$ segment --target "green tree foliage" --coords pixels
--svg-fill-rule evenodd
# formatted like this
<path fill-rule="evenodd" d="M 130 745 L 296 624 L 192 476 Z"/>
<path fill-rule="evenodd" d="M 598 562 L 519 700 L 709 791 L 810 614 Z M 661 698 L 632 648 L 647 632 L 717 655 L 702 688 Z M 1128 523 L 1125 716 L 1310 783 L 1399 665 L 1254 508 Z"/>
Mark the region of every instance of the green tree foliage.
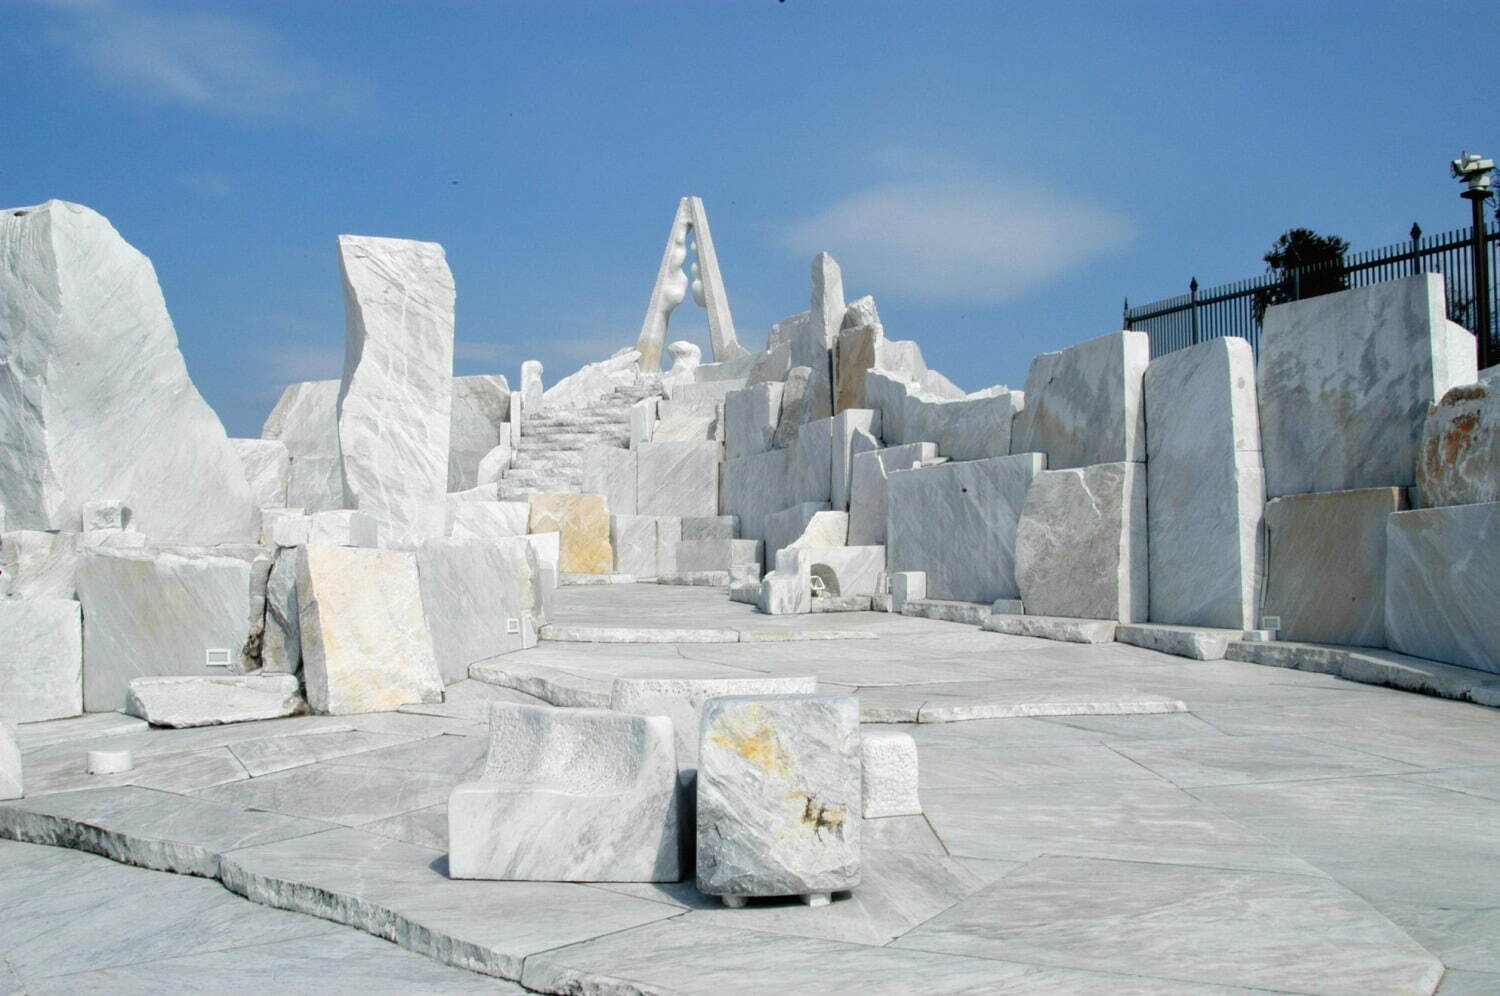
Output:
<path fill-rule="evenodd" d="M 1335 235 L 1321 235 L 1311 229 L 1293 228 L 1282 234 L 1263 257 L 1269 273 L 1280 274 L 1282 279 L 1275 285 L 1257 292 L 1253 302 L 1254 316 L 1257 324 L 1263 319 L 1266 308 L 1272 305 L 1348 289 L 1348 280 L 1342 259 L 1350 247 L 1347 241 Z"/>

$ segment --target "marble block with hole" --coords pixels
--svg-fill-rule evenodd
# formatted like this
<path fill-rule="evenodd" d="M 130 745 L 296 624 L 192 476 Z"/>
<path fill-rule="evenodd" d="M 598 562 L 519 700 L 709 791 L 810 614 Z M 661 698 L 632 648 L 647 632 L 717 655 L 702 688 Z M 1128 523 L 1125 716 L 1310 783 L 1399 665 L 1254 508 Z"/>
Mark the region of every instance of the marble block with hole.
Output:
<path fill-rule="evenodd" d="M 898 731 L 865 730 L 860 735 L 862 792 L 862 814 L 865 819 L 922 814 L 918 791 L 919 773 L 916 743 L 910 734 Z"/>
<path fill-rule="evenodd" d="M 306 710 L 297 678 L 289 673 L 268 675 L 188 676 L 143 677 L 130 680 L 125 712 L 158 727 L 186 728 L 275 719 L 299 714 Z"/>
<path fill-rule="evenodd" d="M 593 882 L 676 882 L 682 869 L 682 811 L 671 720 L 661 716 L 632 715 L 601 709 L 562 709 L 497 702 L 490 705 L 489 752 L 479 780 L 457 786 L 448 803 L 449 876 L 461 879 Z"/>
<path fill-rule="evenodd" d="M 0 600 L 0 695 L 0 717 L 13 722 L 33 722 L 75 716 L 83 711 L 82 686 L 83 649 L 80 604 L 74 600 L 54 599 L 25 600 L 5 599 Z"/>
<path fill-rule="evenodd" d="M 14 726 L 0 718 L 0 800 L 16 799 L 23 797 L 23 764 Z"/>
<path fill-rule="evenodd" d="M 861 881 L 860 837 L 862 802 L 858 700 L 851 695 L 795 695 L 712 698 L 703 706 L 697 786 L 697 888 L 704 894 L 723 897 L 727 905 L 740 905 L 747 896 L 800 896 L 813 905 L 827 902 L 832 893 L 853 889 Z"/>

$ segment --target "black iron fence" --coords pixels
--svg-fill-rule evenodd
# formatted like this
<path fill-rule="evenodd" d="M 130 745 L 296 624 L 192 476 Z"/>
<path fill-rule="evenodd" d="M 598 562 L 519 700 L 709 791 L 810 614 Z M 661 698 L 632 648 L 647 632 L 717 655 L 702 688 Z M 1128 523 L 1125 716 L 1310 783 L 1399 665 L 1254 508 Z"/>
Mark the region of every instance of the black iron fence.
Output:
<path fill-rule="evenodd" d="M 1202 290 L 1193 278 L 1187 294 L 1139 306 L 1124 305 L 1124 327 L 1149 333 L 1152 358 L 1221 335 L 1247 338 L 1258 356 L 1264 307 L 1275 302 L 1300 299 L 1305 286 L 1322 288 L 1362 286 L 1425 272 L 1441 273 L 1445 277 L 1448 318 L 1478 334 L 1480 308 L 1475 285 L 1471 227 L 1426 237 L 1414 224 L 1410 241 L 1359 253 L 1345 254 L 1342 258 L 1313 266 L 1290 269 Z M 1487 287 L 1482 289 L 1493 304 L 1500 298 L 1500 232 L 1485 233 L 1485 248 L 1489 259 Z M 1492 316 L 1489 331 L 1493 356 L 1500 347 L 1500 329 Z M 1487 312 L 1494 317 L 1497 309 L 1491 306 Z"/>

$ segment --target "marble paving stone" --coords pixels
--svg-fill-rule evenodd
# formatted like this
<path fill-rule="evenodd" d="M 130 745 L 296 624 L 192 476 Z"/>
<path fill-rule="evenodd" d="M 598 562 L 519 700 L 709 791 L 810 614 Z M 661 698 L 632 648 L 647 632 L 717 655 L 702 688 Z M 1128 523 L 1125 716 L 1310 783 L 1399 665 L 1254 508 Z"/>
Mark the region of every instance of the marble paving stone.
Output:
<path fill-rule="evenodd" d="M 1268 578 L 1262 615 L 1280 618 L 1279 637 L 1284 640 L 1379 647 L 1385 645 L 1385 586 L 1387 555 L 1387 517 L 1407 507 L 1404 489 L 1391 487 L 1288 496 L 1270 501 L 1266 507 L 1266 524 L 1269 536 Z"/>
<path fill-rule="evenodd" d="M 1404 776 L 1420 783 L 1435 785 L 1454 791 L 1500 801 L 1500 765 L 1487 765 L 1478 767 L 1450 769 L 1440 771 L 1419 773 Z"/>
<path fill-rule="evenodd" d="M 642 577 L 656 577 L 659 573 L 657 556 L 658 548 L 658 518 L 653 516 L 626 515 L 612 514 L 611 519 L 611 545 L 613 549 L 615 571 Z"/>
<path fill-rule="evenodd" d="M 1432 992 L 1443 974 L 1442 964 L 1354 894 L 1325 879 L 1251 871 L 1048 856 L 1031 863 L 895 942 L 900 947 L 1128 974 L 1306 992 L 1358 994 Z"/>
<path fill-rule="evenodd" d="M 308 909 L 327 919 L 346 924 L 442 962 L 509 979 L 518 979 L 527 956 L 673 916 L 673 907 L 581 886 L 558 883 L 478 883 L 449 880 L 442 853 L 353 829 L 341 829 L 291 841 L 238 850 L 225 858 L 221 878 L 229 889 L 262 904 L 287 909 Z"/>
<path fill-rule="evenodd" d="M 1398 903 L 1381 903 L 1382 912 L 1416 941 L 1438 956 L 1449 968 L 1449 977 L 1457 969 L 1494 974 L 1490 977 L 1500 979 L 1500 946 L 1495 945 L 1494 940 L 1500 933 L 1500 909 L 1468 910 Z"/>
<path fill-rule="evenodd" d="M 446 685 L 467 679 L 470 664 L 536 646 L 538 562 L 529 544 L 521 537 L 509 537 L 492 541 L 429 539 L 415 551 L 423 610 L 439 672 Z"/>
<path fill-rule="evenodd" d="M 1468 333 L 1446 321 L 1444 281 L 1439 274 L 1422 274 L 1276 306 L 1266 311 L 1257 372 L 1267 494 L 1271 497 L 1413 484 L 1421 435 L 1429 404 L 1441 398 L 1450 388 L 1476 381 L 1475 348 Z"/>
<path fill-rule="evenodd" d="M 773 381 L 753 384 L 739 391 L 730 392 L 725 398 L 725 459 L 749 456 L 770 450 L 780 415 L 784 384 Z"/>
<path fill-rule="evenodd" d="M 870 370 L 865 375 L 865 406 L 882 412 L 881 438 L 889 445 L 934 442 L 941 455 L 957 460 L 976 460 L 1007 455 L 1013 451 L 1012 427 L 1016 414 L 1023 409 L 1024 393 L 997 387 L 968 398 L 938 399 L 914 391 L 913 386 L 896 375 L 878 370 Z"/>
<path fill-rule="evenodd" d="M 1416 483 L 1421 507 L 1432 507 L 1500 501 L 1500 371 L 1478 383 L 1454 387 L 1429 409 L 1424 422 L 1416 470 Z"/>
<path fill-rule="evenodd" d="M 1302 737 L 1290 736 L 1254 737 L 1220 737 L 1203 740 L 1180 740 L 1114 744 L 1114 749 L 1174 784 L 1184 788 L 1264 782 L 1274 782 L 1384 774 L 1401 774 L 1419 770 L 1412 765 Z"/>
<path fill-rule="evenodd" d="M 613 555 L 609 539 L 609 510 L 604 499 L 598 495 L 555 493 L 531 493 L 529 497 L 530 509 L 528 532 L 532 534 L 554 532 L 559 534 L 560 549 L 558 566 L 561 573 L 592 574 L 608 574 L 612 567 Z"/>
<path fill-rule="evenodd" d="M 188 796 L 134 786 L 112 786 L 45 795 L 0 807 L 0 835 L 9 839 L 86 851 L 124 864 L 211 878 L 217 875 L 220 854 L 239 848 L 328 830 L 328 824 L 270 812 L 238 808 Z"/>
<path fill-rule="evenodd" d="M 1255 360 L 1248 341 L 1237 337 L 1220 337 L 1161 356 L 1145 372 L 1144 387 L 1148 449 L 1149 619 L 1161 623 L 1245 629 L 1258 626 L 1258 601 L 1264 574 L 1263 550 L 1264 480 L 1255 389 Z"/>
<path fill-rule="evenodd" d="M 82 712 L 83 649 L 80 604 L 75 601 L 59 599 L 0 599 L 0 682 L 0 717 L 15 723 L 30 723 L 73 716 Z"/>
<path fill-rule="evenodd" d="M 861 452 L 852 457 L 849 491 L 849 544 L 854 545 L 882 545 L 886 543 L 888 495 L 888 477 L 891 472 L 912 469 L 914 465 L 937 457 L 936 445 L 931 443 L 913 443 Z"/>
<path fill-rule="evenodd" d="M 445 803 L 360 825 L 361 830 L 421 847 L 448 852 L 448 807 Z"/>
<path fill-rule="evenodd" d="M 1030 482 L 1046 467 L 1042 456 L 1032 453 L 892 472 L 888 477 L 886 541 L 890 571 L 926 571 L 928 598 L 980 602 L 1019 596 L 1016 578 L 1016 535 Z"/>
<path fill-rule="evenodd" d="M 416 555 L 404 551 L 310 546 L 302 549 L 299 559 L 297 589 L 307 703 L 317 712 L 335 714 L 388 711 L 403 704 L 442 700 L 442 681 L 423 611 Z"/>
<path fill-rule="evenodd" d="M 448 872 L 453 878 L 537 881 L 677 881 L 680 877 L 683 821 L 671 720 L 658 716 L 629 715 L 607 710 L 575 710 L 497 703 L 491 707 L 489 749 L 481 772 L 455 789 L 448 802 Z"/>
<path fill-rule="evenodd" d="M 679 771 L 697 770 L 702 708 L 709 699 L 723 696 L 812 694 L 818 692 L 817 679 L 809 676 L 775 676 L 771 677 L 636 678 L 616 678 L 612 686 L 609 707 L 615 711 L 640 715 L 661 715 L 671 719 L 675 741 L 675 754 Z"/>
<path fill-rule="evenodd" d="M 501 701 L 536 705 L 540 701 L 524 693 L 492 685 L 469 678 L 446 687 L 443 703 L 402 706 L 400 712 L 417 714 L 454 720 L 462 726 L 487 728 L 489 704 L 495 701 Z M 457 732 L 469 735 L 470 730 L 459 728 L 437 732 Z"/>
<path fill-rule="evenodd" d="M 719 511 L 719 473 L 720 445 L 714 442 L 689 443 L 643 443 L 638 449 L 637 506 L 640 514 L 688 517 L 716 515 Z"/>
<path fill-rule="evenodd" d="M 592 446 L 584 449 L 582 459 L 583 477 L 581 492 L 585 494 L 595 494 L 604 496 L 610 515 L 637 515 L 637 451 L 611 446 Z"/>
<path fill-rule="evenodd" d="M 177 728 L 205 726 L 281 718 L 306 711 L 297 677 L 289 674 L 215 675 L 134 678 L 130 681 L 125 712 L 146 719 L 152 726 Z"/>
<path fill-rule="evenodd" d="M 1087 996 L 1144 996 L 1148 993 L 1164 996 L 1245 992 L 1233 989 L 993 960 L 790 936 L 701 924 L 691 915 L 528 957 L 522 982 L 527 988 L 549 993 L 639 991 L 708 994 L 738 990 L 756 992 L 794 992 L 806 989 L 809 981 L 849 993 L 898 994 L 917 992 L 937 994 L 986 993 L 1007 996 L 1026 993 L 1065 992 Z"/>
<path fill-rule="evenodd" d="M 346 507 L 356 508 L 375 517 L 384 542 L 412 546 L 433 534 L 421 510 L 447 493 L 453 394 L 454 282 L 441 245 L 413 240 L 341 235 L 337 241 L 343 282 L 348 346 L 337 408 L 339 447 Z"/>
<path fill-rule="evenodd" d="M 1442 983 L 1436 992 L 1441 996 L 1485 996 L 1500 989 L 1500 973 L 1484 973 L 1450 969 L 1444 976 Z"/>
<path fill-rule="evenodd" d="M 359 730 L 336 730 L 283 736 L 269 736 L 228 745 L 229 750 L 252 777 L 394 745 L 406 741 L 402 736 Z"/>
<path fill-rule="evenodd" d="M 248 809 L 257 809 L 331 823 L 353 826 L 443 802 L 463 773 L 441 774 L 419 771 L 402 771 L 351 764 L 342 759 L 287 770 L 241 782 L 209 788 L 195 793 L 198 798 Z"/>
<path fill-rule="evenodd" d="M 287 501 L 288 506 L 304 508 L 308 513 L 343 508 L 343 492 L 338 445 L 337 400 L 341 382 L 335 379 L 292 383 L 286 387 L 262 428 L 262 438 L 280 440 L 288 449 L 291 459 Z"/>
<path fill-rule="evenodd" d="M 1043 471 L 1035 476 L 1026 497 L 1016 535 L 1015 567 L 1020 595 L 1028 614 L 1080 618 L 1112 619 L 1124 622 L 1144 622 L 1148 612 L 1147 497 L 1145 464 L 1111 463 L 1072 469 Z"/>
<path fill-rule="evenodd" d="M 1033 359 L 1025 384 L 1025 408 L 1017 414 L 1010 441 L 1012 453 L 1045 453 L 1049 468 L 1056 470 L 1119 462 L 1144 462 L 1147 454 L 1146 422 L 1143 401 L 1143 376 L 1150 361 L 1149 337 L 1142 331 L 1124 331 L 1098 337 L 1059 351 L 1040 354 Z"/>
<path fill-rule="evenodd" d="M 722 467 L 720 514 L 738 516 L 741 538 L 766 540 L 765 517 L 786 507 L 787 482 L 789 455 L 788 449 L 774 449 L 755 456 L 726 460 Z"/>
<path fill-rule="evenodd" d="M 974 790 L 985 788 L 1005 790 L 1015 786 L 1061 786 L 1103 781 L 1124 782 L 1154 782 L 1157 776 L 1104 744 L 1024 746 L 984 744 L 949 745 L 924 743 L 921 749 L 924 785 L 930 790 Z"/>
<path fill-rule="evenodd" d="M 1494 612 L 1500 604 L 1500 560 L 1491 554 L 1500 547 L 1500 501 L 1398 512 L 1387 517 L 1384 605 L 1385 643 L 1406 654 L 1493 673 L 1500 673 L 1500 623 Z"/>

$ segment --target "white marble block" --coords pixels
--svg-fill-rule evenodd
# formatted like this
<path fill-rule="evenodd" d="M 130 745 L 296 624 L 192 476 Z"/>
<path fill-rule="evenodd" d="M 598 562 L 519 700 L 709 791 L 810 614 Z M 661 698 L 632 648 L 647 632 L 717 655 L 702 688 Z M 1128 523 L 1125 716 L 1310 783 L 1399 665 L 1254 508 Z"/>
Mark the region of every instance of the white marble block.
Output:
<path fill-rule="evenodd" d="M 738 538 L 739 523 L 736 515 L 717 515 L 715 516 L 692 517 L 682 518 L 680 526 L 682 540 L 733 539 Z"/>
<path fill-rule="evenodd" d="M 346 311 L 346 360 L 338 404 L 338 434 L 346 506 L 370 513 L 377 521 L 383 542 L 392 546 L 414 546 L 435 532 L 421 513 L 447 492 L 452 400 L 453 334 L 455 287 L 441 246 L 431 242 L 343 235 L 338 242 Z"/>
<path fill-rule="evenodd" d="M 635 515 L 611 515 L 610 523 L 615 572 L 641 578 L 658 576 L 658 521 L 656 517 Z"/>
<path fill-rule="evenodd" d="M 1500 372 L 1477 383 L 1452 388 L 1429 410 L 1424 422 L 1416 471 L 1416 483 L 1421 506 L 1425 508 L 1500 501 Z"/>
<path fill-rule="evenodd" d="M 831 507 L 837 511 L 847 511 L 849 507 L 853 461 L 858 454 L 880 449 L 881 415 L 878 410 L 847 408 L 834 417 L 831 429 L 832 441 L 830 499 Z"/>
<path fill-rule="evenodd" d="M 616 678 L 612 687 L 610 708 L 618 712 L 642 715 L 664 716 L 671 720 L 676 742 L 676 759 L 679 770 L 687 777 L 697 770 L 702 707 L 710 699 L 728 696 L 813 694 L 817 692 L 817 679 L 812 676 L 767 676 L 747 678 L 711 678 L 689 679 L 665 678 Z"/>
<path fill-rule="evenodd" d="M 382 537 L 375 517 L 370 514 L 353 510 L 331 510 L 308 515 L 306 544 L 326 546 L 377 547 Z"/>
<path fill-rule="evenodd" d="M 779 449 L 789 446 L 799 433 L 801 426 L 808 421 L 808 414 L 811 368 L 806 366 L 793 366 L 786 375 L 783 388 L 780 412 L 773 438 L 773 446 Z"/>
<path fill-rule="evenodd" d="M 721 446 L 715 442 L 688 443 L 643 443 L 634 451 L 637 457 L 637 513 L 645 515 L 662 515 L 693 517 L 716 515 L 719 510 L 719 467 Z"/>
<path fill-rule="evenodd" d="M 508 424 L 510 391 L 507 379 L 502 375 L 471 375 L 452 378 L 447 485 L 446 490 L 452 492 L 465 490 L 481 483 L 479 472 L 482 460 L 509 438 Z"/>
<path fill-rule="evenodd" d="M 1264 482 L 1255 389 L 1255 360 L 1247 340 L 1224 336 L 1160 356 L 1145 373 L 1148 449 L 1149 619 L 1160 623 L 1240 629 L 1256 628 L 1263 572 Z"/>
<path fill-rule="evenodd" d="M 788 448 L 787 500 L 782 503 L 830 502 L 832 494 L 833 455 L 834 443 L 832 418 L 822 418 L 809 421 L 803 425 Z"/>
<path fill-rule="evenodd" d="M 914 600 L 925 600 L 927 596 L 927 575 L 921 571 L 893 571 L 888 574 L 888 581 L 892 602 L 892 612 L 900 613 L 907 603 Z"/>
<path fill-rule="evenodd" d="M 755 384 L 725 396 L 725 455 L 729 459 L 753 455 L 771 449 L 780 414 L 784 384 L 775 381 Z"/>
<path fill-rule="evenodd" d="M 787 507 L 787 474 L 789 450 L 774 449 L 765 453 L 726 461 L 722 466 L 720 513 L 738 517 L 740 534 L 743 538 L 766 539 L 766 517 Z"/>
<path fill-rule="evenodd" d="M 1473 336 L 1445 319 L 1445 287 L 1440 274 L 1424 274 L 1270 307 L 1265 315 L 1258 367 L 1258 391 L 1268 497 L 1413 484 L 1420 437 L 1429 405 L 1455 386 L 1474 382 L 1477 374 Z"/>
<path fill-rule="evenodd" d="M 809 579 L 815 576 L 822 582 L 823 596 L 872 596 L 879 593 L 880 582 L 886 568 L 886 549 L 881 546 L 800 547 L 794 546 L 782 551 L 777 560 L 778 572 L 787 563 L 801 577 Z"/>
<path fill-rule="evenodd" d="M 0 718 L 0 800 L 5 800 L 21 798 L 24 794 L 23 763 L 14 726 Z"/>
<path fill-rule="evenodd" d="M 159 676 L 135 678 L 129 682 L 125 711 L 157 727 L 186 728 L 275 719 L 299 714 L 307 708 L 299 692 L 299 682 L 293 674 L 268 675 L 194 676 Z"/>
<path fill-rule="evenodd" d="M 629 715 L 602 709 L 558 709 L 496 702 L 491 705 L 489 753 L 479 780 L 458 786 L 448 800 L 449 876 L 459 879 L 603 882 L 676 882 L 681 876 L 682 809 L 670 720 L 660 716 Z"/>
<path fill-rule="evenodd" d="M 1269 541 L 1268 577 L 1262 617 L 1279 617 L 1278 637 L 1283 640 L 1378 647 L 1386 645 L 1384 615 L 1388 516 L 1407 508 L 1405 488 L 1386 487 L 1286 496 L 1268 502 L 1265 515 Z"/>
<path fill-rule="evenodd" d="M 240 459 L 255 502 L 258 509 L 287 507 L 291 472 L 291 457 L 288 447 L 281 440 L 232 438 L 228 440 Z"/>
<path fill-rule="evenodd" d="M 343 490 L 338 441 L 337 402 L 341 382 L 337 380 L 292 383 L 286 388 L 262 428 L 262 438 L 281 441 L 287 448 L 291 461 L 286 504 L 303 508 L 310 513 L 343 508 Z"/>
<path fill-rule="evenodd" d="M 83 651 L 80 605 L 77 601 L 60 599 L 0 599 L 0 696 L 0 716 L 13 722 L 33 722 L 75 716 L 82 712 L 82 669 Z"/>
<path fill-rule="evenodd" d="M 711 699 L 703 705 L 697 787 L 697 889 L 705 894 L 730 898 L 822 894 L 852 889 L 860 883 L 860 830 L 862 806 L 858 701 L 852 695 L 733 696 Z"/>
<path fill-rule="evenodd" d="M 763 542 L 754 540 L 683 540 L 678 544 L 676 573 L 716 571 L 730 571 L 736 568 L 758 568 L 764 565 Z"/>
<path fill-rule="evenodd" d="M 525 360 L 521 366 L 521 385 L 520 396 L 527 410 L 534 410 L 542 404 L 544 389 L 543 377 L 544 371 L 543 363 L 536 360 Z M 512 411 L 512 419 L 519 423 L 520 419 L 514 417 L 517 413 L 513 406 Z"/>
<path fill-rule="evenodd" d="M 315 712 L 336 715 L 392 711 L 403 705 L 443 701 L 443 685 L 423 611 L 420 583 L 415 555 L 406 551 L 324 546 L 302 547 L 298 563 L 297 594 L 307 701 Z"/>
<path fill-rule="evenodd" d="M 309 522 L 305 510 L 298 508 L 282 508 L 262 507 L 261 512 L 261 521 L 259 541 L 262 546 L 287 547 L 305 545 L 307 541 Z"/>
<path fill-rule="evenodd" d="M 805 534 L 809 525 L 818 514 L 829 510 L 827 502 L 803 502 L 765 516 L 763 529 L 765 540 L 764 550 L 768 566 L 774 564 L 779 551 L 790 546 Z M 840 545 L 847 541 L 847 528 L 843 538 L 838 541 Z M 825 519 L 825 529 L 829 521 Z"/>
<path fill-rule="evenodd" d="M 22 599 L 74 599 L 76 595 L 76 580 L 79 555 L 80 533 L 52 533 L 33 530 L 17 530 L 0 535 L 0 597 Z"/>
<path fill-rule="evenodd" d="M 1016 536 L 1016 578 L 1027 614 L 1137 622 L 1147 621 L 1149 590 L 1147 543 L 1147 485 L 1145 464 L 1124 462 L 1037 473 L 1027 494 Z"/>
<path fill-rule="evenodd" d="M 928 598 L 978 602 L 1017 597 L 1017 532 L 1032 480 L 1045 469 L 1045 460 L 1038 452 L 891 472 L 887 482 L 886 547 L 891 571 L 925 571 Z"/>
<path fill-rule="evenodd" d="M 658 576 L 675 573 L 677 569 L 677 552 L 683 539 L 684 523 L 692 520 L 674 516 L 655 516 L 657 537 L 656 562 Z"/>
<path fill-rule="evenodd" d="M 529 514 L 529 503 L 522 501 L 465 501 L 450 503 L 448 510 L 447 534 L 451 539 L 471 539 L 488 541 L 526 534 Z"/>
<path fill-rule="evenodd" d="M 635 516 L 638 508 L 637 478 L 638 474 L 638 451 L 612 446 L 588 446 L 582 453 L 582 493 L 603 495 L 611 515 Z"/>
<path fill-rule="evenodd" d="M 799 575 L 793 570 L 784 573 L 779 571 L 768 574 L 761 582 L 756 604 L 762 614 L 775 615 L 806 614 L 811 612 L 811 592 L 808 577 Z"/>
<path fill-rule="evenodd" d="M 1399 512 L 1388 516 L 1386 526 L 1385 629 L 1388 646 L 1405 654 L 1500 674 L 1500 557 L 1500 501 Z"/>
<path fill-rule="evenodd" d="M 492 484 L 498 482 L 512 466 L 515 457 L 517 433 L 515 424 L 505 422 L 499 433 L 499 443 L 480 458 L 475 479 L 476 484 Z"/>
<path fill-rule="evenodd" d="M 997 386 L 971 396 L 944 398 L 933 395 L 917 384 L 906 381 L 898 374 L 877 369 L 865 372 L 865 406 L 882 412 L 881 437 L 889 445 L 931 441 L 935 443 L 942 454 L 956 460 L 974 460 L 1022 452 L 1012 444 L 1013 423 L 1024 404 L 1024 393 Z"/>
<path fill-rule="evenodd" d="M 522 536 L 489 541 L 440 539 L 427 540 L 416 552 L 423 608 L 438 668 L 446 685 L 466 679 L 471 663 L 537 646 L 535 615 L 539 599 L 535 589 L 536 555 Z"/>
<path fill-rule="evenodd" d="M 937 457 L 937 446 L 931 442 L 913 443 L 862 452 L 853 455 L 849 499 L 849 531 L 848 542 L 852 545 L 881 545 L 887 542 L 888 476 L 895 471 L 907 470 Z"/>
<path fill-rule="evenodd" d="M 614 560 L 610 537 L 610 516 L 604 499 L 599 495 L 562 493 L 533 493 L 528 496 L 529 506 L 528 532 L 532 534 L 553 533 L 558 536 L 557 569 L 564 574 L 607 574 L 612 571 Z"/>
<path fill-rule="evenodd" d="M 41 205 L 0 211 L 0 296 L 5 315 L 0 330 L 0 497 L 11 529 L 79 530 L 81 503 L 104 495 L 122 500 L 134 513 L 135 528 L 161 543 L 206 544 L 253 541 L 259 520 L 245 473 L 220 421 L 190 380 L 151 261 L 124 240 L 103 216 L 81 205 L 53 199 Z"/>
<path fill-rule="evenodd" d="M 1093 339 L 1059 351 L 1040 354 L 1033 359 L 1026 381 L 1024 410 L 1016 416 L 1011 439 L 1012 453 L 1043 452 L 1052 470 L 1119 462 L 1142 462 L 1147 456 L 1146 424 L 1142 402 L 1142 378 L 1150 359 L 1149 335 L 1138 331 L 1121 331 Z"/>
<path fill-rule="evenodd" d="M 862 814 L 864 818 L 874 818 L 922 814 L 918 791 L 918 757 L 916 743 L 910 734 L 898 731 L 868 731 L 861 732 L 860 745 L 862 780 Z"/>
<path fill-rule="evenodd" d="M 299 553 L 296 548 L 280 548 L 267 581 L 265 620 L 261 649 L 261 664 L 263 672 L 294 674 L 301 668 L 301 641 L 296 584 Z"/>
<path fill-rule="evenodd" d="M 81 510 L 81 531 L 85 533 L 96 531 L 121 531 L 126 528 L 127 510 L 123 502 L 117 498 L 82 502 Z"/>
<path fill-rule="evenodd" d="M 180 550 L 150 551 L 91 550 L 79 561 L 78 590 L 84 621 L 83 693 L 85 710 L 92 712 L 124 708 L 130 679 L 141 676 L 227 674 L 259 667 L 259 647 L 263 631 L 266 583 L 273 551 L 266 551 L 260 564 L 227 550 Z"/>

